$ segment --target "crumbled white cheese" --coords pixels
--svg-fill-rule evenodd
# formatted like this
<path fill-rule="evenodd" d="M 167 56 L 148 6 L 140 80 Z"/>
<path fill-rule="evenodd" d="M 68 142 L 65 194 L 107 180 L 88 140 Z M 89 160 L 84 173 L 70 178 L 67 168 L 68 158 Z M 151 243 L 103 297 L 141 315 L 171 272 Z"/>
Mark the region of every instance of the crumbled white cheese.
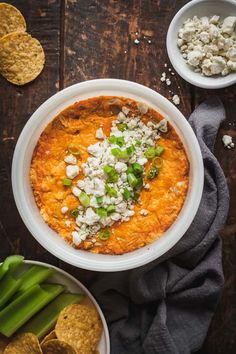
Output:
<path fill-rule="evenodd" d="M 150 188 L 150 184 L 148 183 L 144 185 L 144 188 L 147 190 L 151 189 Z"/>
<path fill-rule="evenodd" d="M 117 116 L 117 119 L 113 121 L 109 137 L 104 136 L 102 141 L 92 145 L 88 146 L 87 150 L 91 156 L 80 166 L 85 177 L 77 181 L 77 186 L 71 186 L 71 193 L 80 199 L 77 206 L 78 212 L 76 219 L 77 226 L 71 234 L 73 243 L 77 245 L 86 239 L 91 240 L 98 231 L 105 227 L 108 227 L 117 221 L 126 222 L 135 214 L 134 207 L 135 202 L 133 198 L 136 192 L 130 185 L 127 176 L 127 169 L 134 163 L 144 166 L 148 161 L 145 155 L 146 149 L 151 146 L 155 146 L 156 141 L 160 138 L 160 132 L 167 132 L 168 128 L 167 121 L 164 119 L 157 124 L 150 120 L 146 125 L 141 119 L 141 115 L 148 112 L 148 105 L 139 102 L 138 107 L 140 114 L 126 117 L 130 110 L 126 107 L 122 107 L 122 109 Z M 115 148 L 125 151 L 132 146 L 134 150 L 127 157 L 121 158 L 116 157 L 111 151 Z M 104 166 L 111 166 L 117 174 L 116 180 L 108 182 L 108 177 L 104 170 Z M 72 179 L 79 171 L 78 166 L 68 165 L 66 169 L 67 176 Z M 108 139 L 111 137 L 120 138 L 122 142 L 122 147 Z M 87 206 L 83 206 L 81 192 L 86 193 Z M 119 130 L 117 125 L 122 122 L 126 127 L 123 131 Z M 124 191 L 130 193 L 131 198 L 125 200 Z M 150 186 L 147 182 L 147 184 L 139 186 L 149 190 Z M 97 131 L 96 136 L 101 136 L 102 131 Z M 111 187 L 111 195 L 107 192 Z M 109 207 L 112 209 L 109 214 Z M 71 168 L 77 168 L 76 171 Z"/>
<path fill-rule="evenodd" d="M 141 209 L 140 214 L 140 215 L 145 216 L 147 216 L 149 213 L 149 211 L 145 209 Z"/>
<path fill-rule="evenodd" d="M 193 68 L 195 72 L 199 72 L 203 75 L 208 76 L 220 75 L 224 76 L 228 74 L 232 71 L 236 71 L 236 34 L 235 30 L 236 22 L 236 16 L 231 16 L 227 17 L 221 22 L 219 16 L 215 15 L 211 17 L 206 17 L 199 18 L 196 16 L 187 19 L 178 33 L 177 45 L 179 47 L 183 57 L 189 65 Z"/>
<path fill-rule="evenodd" d="M 71 155 L 67 155 L 64 160 L 66 163 L 71 164 L 76 164 L 77 163 L 77 159 L 74 155 L 70 154 Z"/>
<path fill-rule="evenodd" d="M 79 245 L 81 242 L 82 241 L 80 235 L 79 237 L 79 233 L 76 231 L 74 231 L 71 233 L 73 242 L 75 245 Z"/>
<path fill-rule="evenodd" d="M 80 170 L 78 166 L 76 165 L 69 165 L 67 166 L 66 167 L 66 175 L 69 179 L 73 179 L 78 175 Z"/>
<path fill-rule="evenodd" d="M 104 137 L 104 133 L 102 128 L 98 128 L 100 129 L 97 129 L 96 134 L 96 138 L 99 139 L 103 139 Z"/>
<path fill-rule="evenodd" d="M 179 105 L 180 103 L 180 97 L 178 95 L 174 95 L 172 99 L 172 100 L 175 105 Z"/>
<path fill-rule="evenodd" d="M 166 74 L 167 73 L 163 72 L 160 79 L 162 81 L 160 82 L 165 82 L 166 80 Z"/>
<path fill-rule="evenodd" d="M 134 41 L 135 44 L 139 44 L 141 42 L 136 38 Z"/>
<path fill-rule="evenodd" d="M 73 195 L 77 197 L 81 194 L 81 190 L 79 188 L 75 187 L 73 187 L 72 190 Z"/>
<path fill-rule="evenodd" d="M 65 206 L 61 208 L 61 213 L 64 214 L 69 210 L 69 208 Z"/>
<path fill-rule="evenodd" d="M 232 140 L 232 137 L 228 135 L 224 135 L 222 138 L 223 143 L 225 147 L 229 149 L 234 148 L 235 145 Z"/>
<path fill-rule="evenodd" d="M 169 86 L 171 85 L 171 81 L 168 77 L 166 80 L 166 85 Z"/>

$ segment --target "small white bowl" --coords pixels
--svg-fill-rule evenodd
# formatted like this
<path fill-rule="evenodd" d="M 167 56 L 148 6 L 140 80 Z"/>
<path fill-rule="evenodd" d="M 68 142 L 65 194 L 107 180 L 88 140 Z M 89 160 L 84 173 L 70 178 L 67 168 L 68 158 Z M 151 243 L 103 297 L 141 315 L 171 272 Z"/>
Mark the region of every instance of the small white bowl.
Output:
<path fill-rule="evenodd" d="M 146 87 L 133 82 L 115 79 L 99 79 L 84 82 L 71 86 L 61 91 L 50 98 L 37 109 L 26 124 L 19 138 L 15 149 L 12 166 L 12 184 L 15 201 L 19 212 L 26 226 L 38 242 L 46 249 L 60 259 L 77 267 L 97 271 L 119 271 L 134 268 L 150 262 L 164 254 L 178 242 L 190 225 L 197 211 L 201 199 L 203 187 L 203 162 L 198 142 L 194 133 L 188 122 L 179 110 L 168 100 L 156 92 Z M 40 214 L 32 192 L 29 173 L 33 151 L 42 132 L 52 119 L 67 106 L 77 101 L 101 95 L 109 96 L 121 96 L 131 98 L 148 104 L 168 119 L 175 128 L 185 147 L 190 164 L 190 186 L 186 200 L 178 218 L 162 237 L 151 244 L 129 253 L 121 255 L 110 255 L 96 254 L 82 250 L 77 250 L 69 245 L 54 231 L 46 224 Z"/>
<path fill-rule="evenodd" d="M 46 281 L 49 283 L 53 283 L 60 284 L 65 286 L 66 290 L 73 293 L 83 293 L 87 296 L 85 302 L 86 304 L 92 303 L 96 308 L 100 316 L 103 327 L 103 331 L 98 345 L 98 349 L 100 354 L 110 354 L 110 344 L 109 333 L 106 321 L 101 309 L 97 302 L 93 296 L 84 285 L 80 282 L 74 277 L 68 273 L 50 264 L 45 263 L 37 261 L 25 260 L 24 263 L 25 270 L 31 265 L 39 265 L 41 266 L 55 269 L 55 273 Z"/>
<path fill-rule="evenodd" d="M 209 89 L 217 89 L 230 86 L 236 83 L 236 73 L 231 73 L 226 76 L 209 77 L 203 76 L 199 73 L 196 73 L 185 61 L 177 45 L 178 32 L 186 19 L 191 18 L 195 15 L 199 17 L 215 15 L 219 15 L 222 19 L 228 16 L 236 16 L 236 0 L 192 0 L 182 7 L 174 17 L 169 27 L 166 40 L 167 50 L 170 61 L 174 68 L 183 79 L 192 84 L 199 87 Z"/>

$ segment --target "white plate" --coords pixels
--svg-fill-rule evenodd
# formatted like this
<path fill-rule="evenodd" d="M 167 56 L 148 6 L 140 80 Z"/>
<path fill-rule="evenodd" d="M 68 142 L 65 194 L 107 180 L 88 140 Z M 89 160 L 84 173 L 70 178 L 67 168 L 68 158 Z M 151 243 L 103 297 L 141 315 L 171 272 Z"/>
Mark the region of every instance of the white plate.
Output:
<path fill-rule="evenodd" d="M 198 209 L 202 194 L 203 186 L 203 162 L 198 142 L 192 129 L 182 113 L 166 98 L 149 88 L 133 82 L 115 79 L 99 79 L 84 82 L 71 86 L 61 91 L 50 98 L 37 109 L 26 124 L 19 138 L 15 149 L 12 166 L 12 184 L 15 201 L 19 212 L 26 226 L 38 242 L 50 252 L 64 261 L 81 268 L 97 271 L 105 271 L 105 272 L 126 270 L 140 266 L 157 259 L 175 245 L 181 238 L 190 225 Z M 52 119 L 67 106 L 77 101 L 101 95 L 123 96 L 147 103 L 151 107 L 160 112 L 175 128 L 185 147 L 190 164 L 190 184 L 188 194 L 183 207 L 177 219 L 167 231 L 157 240 L 150 244 L 132 252 L 121 255 L 111 255 L 95 254 L 87 251 L 75 249 L 68 244 L 53 230 L 46 224 L 41 216 L 33 195 L 29 175 L 31 161 L 33 152 L 41 133 Z"/>
<path fill-rule="evenodd" d="M 57 271 L 45 282 L 51 283 L 55 283 L 59 284 L 64 285 L 69 292 L 76 293 L 82 293 L 86 294 L 88 298 L 93 304 L 96 308 L 100 316 L 103 326 L 103 330 L 101 338 L 98 346 L 99 354 L 110 354 L 110 344 L 108 328 L 103 314 L 98 304 L 95 299 L 85 286 L 81 283 L 75 278 L 68 273 L 52 265 L 37 261 L 28 260 L 24 261 L 25 265 L 39 265 L 41 266 L 55 269 Z"/>

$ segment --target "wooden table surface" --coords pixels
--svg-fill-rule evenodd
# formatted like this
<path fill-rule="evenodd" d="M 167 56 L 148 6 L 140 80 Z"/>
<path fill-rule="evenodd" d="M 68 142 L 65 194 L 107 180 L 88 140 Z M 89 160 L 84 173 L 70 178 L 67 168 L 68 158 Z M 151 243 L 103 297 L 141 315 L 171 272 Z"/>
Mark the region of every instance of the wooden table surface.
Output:
<path fill-rule="evenodd" d="M 177 75 L 172 76 L 172 83 L 170 87 L 160 81 L 161 73 L 166 70 L 164 63 L 169 63 L 166 51 L 165 40 L 169 23 L 176 12 L 188 1 L 181 0 L 40 0 L 11 0 L 10 3 L 18 7 L 26 18 L 29 32 L 41 41 L 46 53 L 46 65 L 41 75 L 33 82 L 22 87 L 15 86 L 0 78 L 0 181 L 1 188 L 0 197 L 0 260 L 10 254 L 19 253 L 30 259 L 35 259 L 52 263 L 61 267 L 75 275 L 88 286 L 86 279 L 87 271 L 79 270 L 60 262 L 40 246 L 30 234 L 24 225 L 15 206 L 11 186 L 11 165 L 14 148 L 18 137 L 26 122 L 37 107 L 52 95 L 67 86 L 86 80 L 97 78 L 118 78 L 132 80 L 152 88 L 168 98 L 175 93 L 181 97 L 180 109 L 187 118 L 195 106 L 208 97 L 214 95 L 221 97 L 227 112 L 227 119 L 221 127 L 216 144 L 215 153 L 226 175 L 231 195 L 231 204 L 227 223 L 221 234 L 223 245 L 223 261 L 225 277 L 224 291 L 204 345 L 199 354 L 232 354 L 236 352 L 236 329 L 234 320 L 236 315 L 236 279 L 235 275 L 236 227 L 236 157 L 235 150 L 229 151 L 223 148 L 221 138 L 226 133 L 236 138 L 236 86 L 222 90 L 212 91 L 195 88 L 187 83 Z M 136 37 L 142 38 L 137 46 L 133 41 Z"/>

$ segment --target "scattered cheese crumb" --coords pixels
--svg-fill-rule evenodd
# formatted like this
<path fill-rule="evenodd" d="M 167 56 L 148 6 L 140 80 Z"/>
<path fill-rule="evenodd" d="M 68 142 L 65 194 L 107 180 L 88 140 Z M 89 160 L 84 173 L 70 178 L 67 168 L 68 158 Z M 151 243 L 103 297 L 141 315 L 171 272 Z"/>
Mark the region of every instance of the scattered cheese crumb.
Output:
<path fill-rule="evenodd" d="M 134 43 L 138 45 L 140 42 L 137 38 L 134 40 Z"/>
<path fill-rule="evenodd" d="M 164 71 L 161 76 L 161 80 L 160 78 L 161 82 L 165 82 L 166 78 L 166 74 Z"/>
<path fill-rule="evenodd" d="M 69 179 L 73 179 L 79 174 L 79 170 L 80 171 L 78 166 L 74 165 L 68 165 L 66 168 L 66 175 Z"/>
<path fill-rule="evenodd" d="M 224 145 L 226 148 L 230 149 L 234 148 L 235 145 L 232 140 L 232 137 L 228 135 L 224 135 L 222 138 L 222 141 Z"/>
<path fill-rule="evenodd" d="M 102 128 L 98 128 L 100 129 L 97 129 L 96 134 L 96 138 L 99 139 L 104 139 L 104 133 Z"/>
<path fill-rule="evenodd" d="M 140 214 L 140 215 L 145 216 L 147 216 L 149 214 L 148 210 L 145 209 L 141 209 Z"/>
<path fill-rule="evenodd" d="M 70 154 L 71 155 L 66 156 L 64 160 L 66 163 L 71 164 L 76 164 L 77 163 L 77 159 L 74 155 Z"/>
<path fill-rule="evenodd" d="M 172 99 L 172 100 L 175 105 L 179 105 L 180 103 L 180 97 L 178 95 L 174 95 Z"/>
<path fill-rule="evenodd" d="M 61 208 L 61 213 L 64 214 L 69 210 L 69 208 L 65 206 Z"/>
<path fill-rule="evenodd" d="M 169 86 L 171 85 L 171 81 L 168 77 L 166 80 L 166 85 Z"/>

